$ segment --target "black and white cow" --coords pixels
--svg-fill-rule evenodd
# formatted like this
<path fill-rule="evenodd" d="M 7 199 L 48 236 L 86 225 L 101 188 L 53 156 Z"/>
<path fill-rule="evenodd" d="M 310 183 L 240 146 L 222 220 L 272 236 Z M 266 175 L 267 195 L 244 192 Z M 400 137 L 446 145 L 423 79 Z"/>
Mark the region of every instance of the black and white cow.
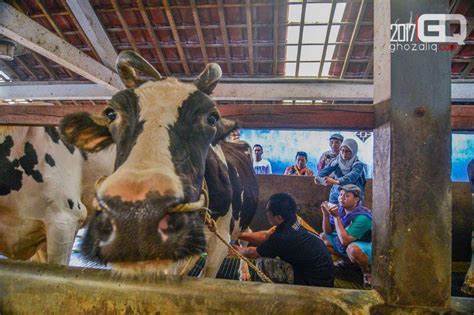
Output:
<path fill-rule="evenodd" d="M 40 261 L 66 265 L 68 264 L 76 232 L 86 219 L 87 215 L 86 206 L 93 200 L 93 183 L 98 177 L 112 173 L 114 150 L 109 150 L 100 154 L 87 155 L 72 146 L 61 141 L 58 130 L 53 127 L 0 127 L 0 253 L 10 258 L 24 260 L 33 257 Z"/>
<path fill-rule="evenodd" d="M 188 257 L 196 258 L 207 249 L 208 255 L 205 276 L 215 276 L 228 250 L 203 227 L 203 219 L 200 213 L 170 213 L 170 209 L 183 204 L 193 204 L 199 201 L 204 177 L 209 188 L 210 206 L 219 231 L 229 239 L 233 231 L 235 235 L 249 224 L 256 210 L 258 197 L 256 178 L 252 167 L 250 146 L 241 144 L 223 143 L 223 139 L 236 127 L 236 123 L 222 118 L 209 95 L 221 77 L 221 68 L 216 64 L 209 64 L 201 75 L 193 83 L 184 83 L 171 77 L 165 79 L 147 62 L 135 53 L 127 51 L 120 54 L 117 63 L 118 72 L 128 89 L 116 93 L 99 118 L 83 112 L 64 117 L 61 126 L 61 132 L 65 140 L 87 151 L 98 151 L 113 143 L 118 147 L 114 173 L 104 180 L 96 192 L 96 198 L 102 209 L 92 220 L 83 243 L 83 252 L 89 259 L 103 263 L 111 263 L 113 269 L 123 272 L 145 272 L 176 273 L 181 272 Z M 157 80 L 145 82 L 136 77 L 136 68 Z"/>

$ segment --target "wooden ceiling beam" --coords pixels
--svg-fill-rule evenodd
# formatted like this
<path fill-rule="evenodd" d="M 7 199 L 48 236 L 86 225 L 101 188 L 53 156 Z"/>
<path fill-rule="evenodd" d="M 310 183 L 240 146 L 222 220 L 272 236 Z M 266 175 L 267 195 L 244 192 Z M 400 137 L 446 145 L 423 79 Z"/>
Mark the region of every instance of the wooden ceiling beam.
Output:
<path fill-rule="evenodd" d="M 31 52 L 34 58 L 44 69 L 52 79 L 56 80 L 60 79 L 58 77 L 51 68 L 47 65 L 45 61 L 43 61 L 43 57 L 32 51 Z"/>
<path fill-rule="evenodd" d="M 369 77 L 370 70 L 373 68 L 373 63 L 374 59 L 373 58 L 373 53 L 370 59 L 364 72 L 364 74 L 363 78 L 366 79 Z"/>
<path fill-rule="evenodd" d="M 103 86 L 115 92 L 124 87 L 118 75 L 98 62 L 48 30 L 25 15 L 4 2 L 0 2 L 0 34 L 1 34 L 38 53 L 64 67 L 69 69 L 85 78 Z"/>
<path fill-rule="evenodd" d="M 123 15 L 122 10 L 117 1 L 118 0 L 111 0 L 114 9 L 114 13 L 116 14 L 119 21 L 122 27 L 122 30 L 125 32 L 127 39 L 135 52 L 139 53 L 136 43 L 133 36 L 132 35 L 125 19 Z"/>
<path fill-rule="evenodd" d="M 183 68 L 186 75 L 189 76 L 191 75 L 189 67 L 186 60 L 186 56 L 180 40 L 179 34 L 177 30 L 175 21 L 170 8 L 168 0 L 163 0 L 163 4 L 165 8 L 165 13 L 166 15 L 171 28 L 172 33 L 181 63 Z"/>
<path fill-rule="evenodd" d="M 224 50 L 226 58 L 227 70 L 229 76 L 232 76 L 231 56 L 230 52 L 228 36 L 226 27 L 225 16 L 224 8 L 222 0 L 217 0 L 217 6 L 219 18 L 221 34 L 222 36 L 224 46 Z"/>
<path fill-rule="evenodd" d="M 351 37 L 349 45 L 345 58 L 343 66 L 341 70 L 340 79 L 344 78 L 344 76 L 348 68 L 350 59 L 351 59 L 354 46 L 355 46 L 356 39 L 358 35 L 360 27 L 364 14 L 366 10 L 367 2 L 366 0 L 362 0 L 359 9 L 358 13 L 354 27 Z"/>
<path fill-rule="evenodd" d="M 166 63 L 166 60 L 160 46 L 158 37 L 157 36 L 152 28 L 151 22 L 149 18 L 145 8 L 142 0 L 137 0 L 137 4 L 143 20 L 145 24 L 149 34 L 150 34 L 152 42 L 154 46 L 154 49 L 160 61 L 161 66 L 167 77 L 171 75 L 171 73 Z"/>
<path fill-rule="evenodd" d="M 253 41 L 253 37 L 252 16 L 252 9 L 250 4 L 250 0 L 246 0 L 246 5 L 245 9 L 246 13 L 247 37 L 247 41 L 249 61 L 249 72 L 250 76 L 254 76 L 254 62 Z"/>
<path fill-rule="evenodd" d="M 373 86 L 370 82 L 361 80 L 320 80 L 282 79 L 260 79 L 256 78 L 240 79 L 223 78 L 213 92 L 212 99 L 219 101 L 271 101 L 294 100 L 327 100 L 367 102 L 373 102 Z M 11 83 L 0 83 L 0 99 L 6 99 L 19 98 L 39 100 L 56 99 L 62 100 L 75 99 L 100 99 L 105 100 L 110 99 L 115 92 L 95 84 L 80 82 L 62 81 L 36 82 L 18 81 Z M 453 102 L 474 102 L 474 83 L 462 81 L 458 82 L 454 81 L 451 85 Z M 189 78 L 182 78 L 186 80 L 190 82 Z"/>
<path fill-rule="evenodd" d="M 190 0 L 194 22 L 195 24 L 195 29 L 197 33 L 199 41 L 199 44 L 205 65 L 209 63 L 209 61 L 206 49 L 206 45 L 204 37 L 201 26 L 197 8 L 196 5 L 196 1 L 194 0 Z"/>
<path fill-rule="evenodd" d="M 474 60 L 471 59 L 462 72 L 460 76 L 462 80 L 463 79 L 471 72 L 471 71 L 474 66 Z"/>
<path fill-rule="evenodd" d="M 253 28 L 272 28 L 274 24 L 272 23 L 253 23 Z M 248 25 L 244 24 L 232 24 L 227 26 L 228 29 L 246 29 Z M 220 25 L 210 24 L 212 25 L 201 25 L 201 29 L 211 30 L 215 30 L 220 29 Z M 178 30 L 194 30 L 196 26 L 194 25 L 177 25 L 176 28 Z M 278 22 L 277 27 L 299 26 L 299 23 L 292 22 L 288 23 Z M 135 25 L 128 28 L 132 31 L 141 31 L 146 30 L 146 26 Z M 108 32 L 121 32 L 124 30 L 120 27 L 114 27 L 112 26 L 105 29 Z M 160 26 L 151 26 L 155 30 L 171 30 L 171 27 L 168 25 Z M 355 25 L 355 22 L 333 22 L 331 26 L 344 25 Z M 328 23 L 305 23 L 304 26 L 324 26 L 328 25 Z M 77 30 L 73 30 L 69 31 L 63 31 L 63 35 L 75 35 L 80 32 Z M 362 21 L 360 26 L 364 25 L 373 26 L 373 23 Z M 357 44 L 363 44 L 364 42 Z M 114 9 L 112 12 L 115 13 Z"/>
<path fill-rule="evenodd" d="M 59 36 L 64 40 L 66 40 L 65 37 L 60 29 L 57 25 L 55 21 L 54 21 L 49 13 L 43 5 L 40 0 L 35 0 L 35 2 L 40 9 L 43 13 L 46 18 L 58 36 Z"/>
<path fill-rule="evenodd" d="M 216 87 L 211 97 L 216 100 L 223 101 L 243 100 L 248 101 L 278 101 L 290 99 L 298 100 L 329 99 L 354 101 L 353 100 L 372 102 L 373 88 L 371 84 L 351 82 L 339 82 L 319 80 L 320 81 L 297 82 L 293 82 L 289 80 L 279 80 L 275 82 L 267 82 L 256 79 L 247 79 L 243 80 L 222 80 Z M 30 84 L 26 83 L 20 84 L 0 84 L 0 99 L 22 98 L 38 100 L 53 99 L 109 99 L 114 93 L 94 84 L 82 83 L 73 83 L 67 82 L 54 82 Z"/>
<path fill-rule="evenodd" d="M 56 80 L 58 79 L 48 66 L 43 62 L 35 52 L 31 51 L 32 54 L 35 59 L 43 68 L 52 78 Z M 12 4 L 17 10 L 23 13 L 24 13 L 24 11 L 21 6 L 17 3 L 16 2 Z"/>
<path fill-rule="evenodd" d="M 16 69 L 9 64 L 8 61 L 0 59 L 3 63 L 9 70 L 10 74 L 9 72 L 10 77 L 12 77 L 16 78 L 16 79 L 21 81 L 22 79 L 21 77 L 16 70 Z"/>
<path fill-rule="evenodd" d="M 237 105 L 219 105 L 219 111 L 223 117 L 237 121 L 242 128 L 259 129 L 335 129 L 354 130 L 373 129 L 374 125 L 374 105 L 265 105 L 239 104 Z"/>
<path fill-rule="evenodd" d="M 218 109 L 223 117 L 237 121 L 242 128 L 257 129 L 296 129 L 300 130 L 311 129 L 365 130 L 372 130 L 375 126 L 374 105 L 292 105 L 238 104 L 236 105 L 217 105 Z M 34 105 L 0 105 L 0 125 L 58 125 L 61 118 L 67 114 L 82 111 L 98 114 L 103 110 L 104 106 L 96 104 L 94 100 L 88 100 L 92 105 L 58 105 L 54 106 Z M 452 105 L 451 122 L 453 131 L 474 131 L 474 106 L 468 106 Z"/>
<path fill-rule="evenodd" d="M 273 57 L 273 76 L 276 77 L 278 73 L 278 49 L 279 45 L 278 44 L 279 22 L 279 4 L 280 6 L 279 0 L 275 0 L 273 4 Z"/>
<path fill-rule="evenodd" d="M 117 54 L 114 47 L 109 38 L 89 1 L 65 0 L 61 0 L 61 3 L 70 15 L 73 22 L 83 38 L 92 49 L 95 56 L 100 61 L 111 70 L 115 70 L 115 62 L 117 58 Z"/>
<path fill-rule="evenodd" d="M 57 35 L 67 42 L 67 41 L 64 35 L 60 29 L 57 25 L 55 21 L 54 21 L 49 13 L 46 9 L 42 4 L 40 0 L 35 0 L 35 2 L 40 8 L 40 9 L 44 14 L 48 21 L 55 31 Z M 71 78 L 75 78 L 76 76 L 74 73 L 67 68 L 65 68 L 65 70 Z"/>
<path fill-rule="evenodd" d="M 37 74 L 32 71 L 28 65 L 21 59 L 21 56 L 16 56 L 15 59 L 15 61 L 21 65 L 28 73 L 28 74 L 34 78 L 38 81 L 40 80 Z"/>

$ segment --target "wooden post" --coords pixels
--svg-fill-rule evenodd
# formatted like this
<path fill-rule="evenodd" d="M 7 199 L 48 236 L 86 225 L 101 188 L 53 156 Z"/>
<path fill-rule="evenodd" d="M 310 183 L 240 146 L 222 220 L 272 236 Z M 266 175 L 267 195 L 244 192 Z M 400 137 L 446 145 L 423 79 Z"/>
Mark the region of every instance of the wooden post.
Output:
<path fill-rule="evenodd" d="M 415 1 L 377 0 L 374 4 L 374 50 L 374 82 L 375 124 L 373 208 L 374 218 L 373 287 L 383 296 L 389 307 L 422 307 L 432 309 L 447 308 L 450 304 L 451 268 L 451 190 L 450 183 L 451 161 L 451 127 L 449 118 L 451 93 L 450 78 L 451 73 L 450 52 L 427 50 L 407 51 L 400 49 L 392 52 L 391 23 L 409 23 L 411 15 L 413 24 L 417 22 L 417 16 L 427 13 L 448 13 L 448 0 L 419 0 Z M 421 44 L 415 37 L 409 44 Z"/>

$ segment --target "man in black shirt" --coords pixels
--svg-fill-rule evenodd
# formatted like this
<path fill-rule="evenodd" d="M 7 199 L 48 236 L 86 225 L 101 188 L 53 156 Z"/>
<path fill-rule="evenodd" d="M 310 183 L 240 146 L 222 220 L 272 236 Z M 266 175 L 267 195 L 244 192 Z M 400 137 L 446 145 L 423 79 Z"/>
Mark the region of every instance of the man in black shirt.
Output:
<path fill-rule="evenodd" d="M 267 219 L 271 224 L 276 226 L 274 232 L 270 235 L 269 231 L 264 231 L 252 233 L 242 233 L 240 238 L 258 244 L 258 247 L 234 247 L 244 256 L 250 258 L 270 257 L 273 258 L 278 257 L 292 265 L 294 273 L 294 284 L 317 286 L 333 287 L 334 281 L 334 273 L 333 264 L 329 252 L 321 239 L 316 235 L 302 227 L 297 220 L 296 212 L 297 206 L 295 201 L 288 193 L 279 193 L 271 196 L 267 203 L 266 210 Z"/>

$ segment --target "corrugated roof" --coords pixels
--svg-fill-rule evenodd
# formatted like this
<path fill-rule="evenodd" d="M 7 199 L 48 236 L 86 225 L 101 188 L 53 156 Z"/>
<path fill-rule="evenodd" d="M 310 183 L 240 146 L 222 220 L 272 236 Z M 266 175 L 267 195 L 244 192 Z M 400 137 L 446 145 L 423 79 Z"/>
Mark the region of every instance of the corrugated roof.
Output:
<path fill-rule="evenodd" d="M 244 78 L 254 77 L 267 78 L 285 76 L 287 64 L 299 71 L 289 76 L 371 79 L 373 64 L 373 1 L 311 0 L 294 1 L 276 0 L 147 0 L 90 0 L 91 4 L 117 53 L 123 50 L 132 49 L 140 53 L 164 74 L 184 77 L 197 75 L 208 62 L 219 62 L 225 77 Z M 64 0 L 9 0 L 8 3 L 94 59 L 100 62 L 98 55 Z M 86 79 L 30 50 L 20 48 L 13 61 L 0 60 L 0 70 L 6 73 L 14 81 L 86 81 Z M 470 0 L 451 0 L 451 11 L 466 16 L 471 23 L 466 44 L 453 54 L 452 69 L 453 78 L 474 78 L 473 62 L 474 58 L 474 34 L 472 30 L 474 13 L 474 2 Z M 326 10 L 324 21 L 289 21 L 290 6 L 305 8 L 307 17 L 316 10 Z M 304 36 L 313 32 L 324 32 L 320 43 L 308 43 Z M 337 5 L 345 5 L 341 21 L 333 20 Z M 286 60 L 289 51 L 296 52 L 295 60 Z M 326 34 L 327 30 L 337 32 L 334 41 Z M 326 65 L 320 70 L 321 60 Z M 311 60 L 312 52 L 318 57 Z M 362 2 L 365 6 L 360 10 Z M 359 12 L 361 17 L 357 23 Z"/>

